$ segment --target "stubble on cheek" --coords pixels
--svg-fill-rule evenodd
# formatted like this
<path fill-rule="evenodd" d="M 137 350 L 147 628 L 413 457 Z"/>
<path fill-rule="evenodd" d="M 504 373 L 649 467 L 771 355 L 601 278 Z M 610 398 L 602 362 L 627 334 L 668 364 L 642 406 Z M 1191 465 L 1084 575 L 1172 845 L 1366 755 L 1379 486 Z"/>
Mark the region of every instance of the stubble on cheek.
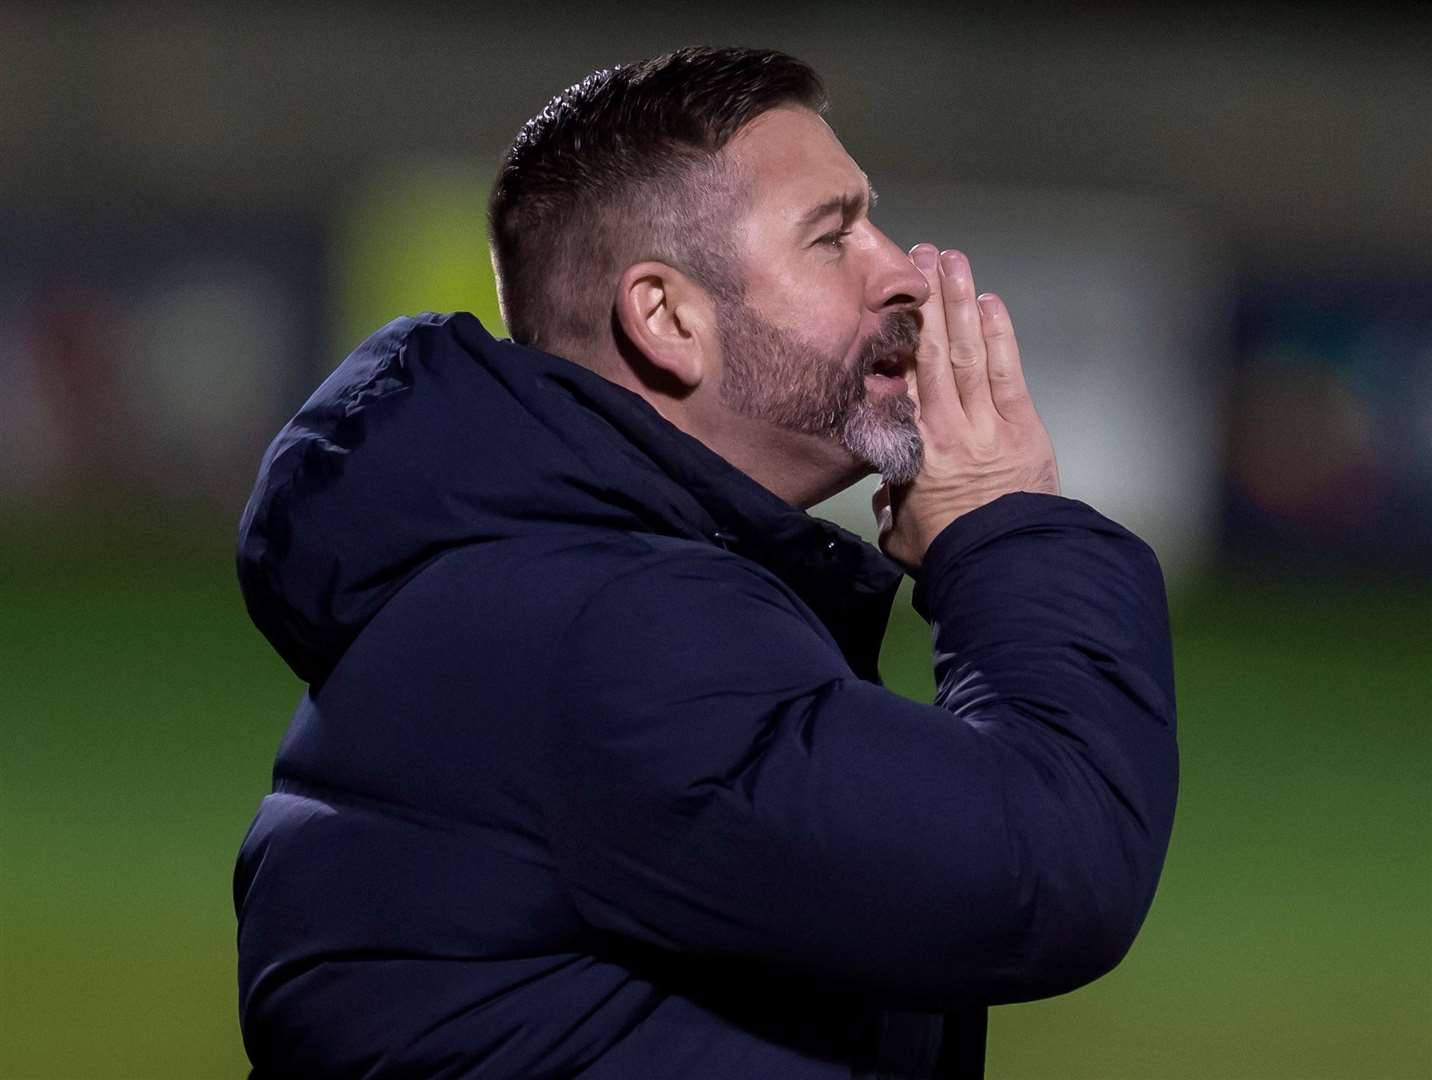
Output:
<path fill-rule="evenodd" d="M 923 445 L 915 420 L 916 402 L 908 393 L 870 395 L 865 377 L 893 360 L 911 367 L 919 333 L 918 321 L 911 312 L 888 315 L 877 332 L 862 343 L 853 361 L 828 353 L 771 323 L 745 303 L 729 306 L 718 315 L 723 351 L 722 400 L 734 411 L 793 431 L 830 438 L 895 483 L 909 482 L 918 471 L 923 459 Z"/>
<path fill-rule="evenodd" d="M 863 373 L 858 364 L 849 366 L 789 331 L 777 327 L 745 302 L 723 309 L 718 316 L 723 356 L 721 392 L 723 402 L 739 414 L 765 420 L 789 430 L 812 434 L 835 435 L 852 407 L 865 396 Z"/>

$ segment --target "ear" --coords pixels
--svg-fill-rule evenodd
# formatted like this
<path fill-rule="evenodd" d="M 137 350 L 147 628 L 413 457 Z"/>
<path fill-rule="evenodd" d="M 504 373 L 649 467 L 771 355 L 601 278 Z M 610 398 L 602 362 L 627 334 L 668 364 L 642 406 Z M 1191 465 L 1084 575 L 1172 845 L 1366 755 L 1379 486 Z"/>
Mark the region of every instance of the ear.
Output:
<path fill-rule="evenodd" d="M 619 278 L 614 310 L 621 329 L 635 350 L 664 376 L 689 390 L 694 389 L 712 372 L 717 348 L 714 307 L 708 292 L 688 276 L 663 262 L 647 261 L 631 265 Z"/>

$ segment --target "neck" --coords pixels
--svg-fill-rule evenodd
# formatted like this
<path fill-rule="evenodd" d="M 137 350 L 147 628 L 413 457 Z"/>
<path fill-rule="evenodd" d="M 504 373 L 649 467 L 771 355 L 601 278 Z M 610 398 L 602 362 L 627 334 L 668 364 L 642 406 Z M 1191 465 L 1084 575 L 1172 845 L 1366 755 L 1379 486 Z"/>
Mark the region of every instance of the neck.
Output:
<path fill-rule="evenodd" d="M 741 471 L 791 505 L 804 509 L 828 498 L 868 475 L 870 469 L 828 438 L 781 430 L 766 422 L 732 417 L 728 413 L 725 422 L 717 431 L 703 432 L 682 428 Z"/>

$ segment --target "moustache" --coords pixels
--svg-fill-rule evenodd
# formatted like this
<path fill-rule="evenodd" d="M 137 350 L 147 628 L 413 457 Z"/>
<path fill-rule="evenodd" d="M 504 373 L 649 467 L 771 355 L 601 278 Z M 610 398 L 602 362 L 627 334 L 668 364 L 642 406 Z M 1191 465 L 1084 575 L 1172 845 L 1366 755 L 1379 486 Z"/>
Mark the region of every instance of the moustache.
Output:
<path fill-rule="evenodd" d="M 919 342 L 920 322 L 914 312 L 896 312 L 885 317 L 878 331 L 863 343 L 860 351 L 858 369 L 861 375 L 870 374 L 881 368 L 903 369 L 907 361 L 912 361 Z"/>

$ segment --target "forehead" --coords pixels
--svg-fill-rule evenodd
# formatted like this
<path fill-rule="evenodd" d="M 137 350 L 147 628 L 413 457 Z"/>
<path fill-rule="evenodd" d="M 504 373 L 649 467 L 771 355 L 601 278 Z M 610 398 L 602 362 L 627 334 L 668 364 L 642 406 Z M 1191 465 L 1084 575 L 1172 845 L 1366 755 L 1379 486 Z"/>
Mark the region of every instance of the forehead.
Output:
<path fill-rule="evenodd" d="M 865 192 L 867 185 L 866 177 L 822 118 L 809 110 L 796 107 L 778 107 L 759 116 L 732 138 L 725 151 L 750 182 L 751 210 L 756 213 L 795 220 L 820 201 L 843 194 Z"/>

